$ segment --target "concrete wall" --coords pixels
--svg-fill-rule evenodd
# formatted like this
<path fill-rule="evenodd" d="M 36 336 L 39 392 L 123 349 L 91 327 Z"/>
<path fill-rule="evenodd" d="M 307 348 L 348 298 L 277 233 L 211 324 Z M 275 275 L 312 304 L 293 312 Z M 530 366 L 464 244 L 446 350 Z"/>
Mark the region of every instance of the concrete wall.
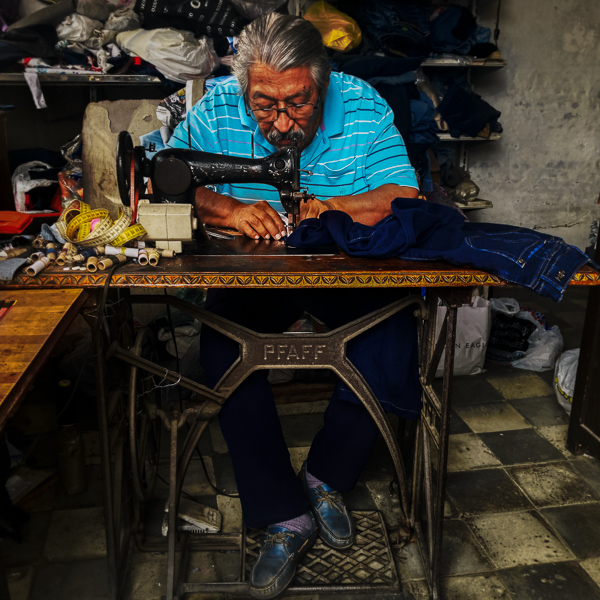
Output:
<path fill-rule="evenodd" d="M 528 227 L 559 236 L 583 249 L 587 246 L 591 221 L 600 218 L 600 206 L 596 203 L 600 192 L 600 40 L 600 2 L 596 0 L 503 0 L 501 8 L 499 47 L 508 64 L 505 68 L 477 76 L 474 87 L 490 104 L 502 112 L 501 120 L 504 130 L 501 142 L 477 143 L 469 153 L 470 169 L 474 180 L 481 188 L 481 197 L 492 200 L 495 208 L 468 213 L 472 220 L 500 222 Z M 494 27 L 497 1 L 478 0 L 478 21 L 485 26 Z"/>

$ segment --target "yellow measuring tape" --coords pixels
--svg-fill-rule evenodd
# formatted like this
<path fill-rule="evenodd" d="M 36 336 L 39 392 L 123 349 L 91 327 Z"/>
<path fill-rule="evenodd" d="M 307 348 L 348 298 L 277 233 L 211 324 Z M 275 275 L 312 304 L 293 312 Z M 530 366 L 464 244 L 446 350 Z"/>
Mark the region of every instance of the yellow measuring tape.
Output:
<path fill-rule="evenodd" d="M 66 240 L 82 247 L 93 247 L 110 244 L 116 247 L 120 246 L 145 234 L 145 229 L 138 223 L 131 225 L 131 210 L 127 207 L 120 208 L 119 215 L 116 221 L 113 221 L 106 209 L 93 209 L 87 204 L 79 200 L 73 200 L 63 211 L 56 224 L 58 230 L 61 236 Z M 95 225 L 92 230 L 92 224 L 95 220 Z"/>

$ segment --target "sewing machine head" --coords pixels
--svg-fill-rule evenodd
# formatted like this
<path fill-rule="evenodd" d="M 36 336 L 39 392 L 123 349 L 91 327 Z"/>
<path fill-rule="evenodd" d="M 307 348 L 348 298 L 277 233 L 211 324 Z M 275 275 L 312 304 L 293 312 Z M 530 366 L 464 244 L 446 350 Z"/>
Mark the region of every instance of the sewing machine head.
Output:
<path fill-rule="evenodd" d="M 138 210 L 138 202 L 190 204 L 195 215 L 195 190 L 201 185 L 224 183 L 258 183 L 271 185 L 278 190 L 283 207 L 290 217 L 290 227 L 295 228 L 301 202 L 312 196 L 300 188 L 300 151 L 295 145 L 260 159 L 251 159 L 228 156 L 187 149 L 167 149 L 157 152 L 151 159 L 147 158 L 143 146 L 134 147 L 130 134 L 125 130 L 119 134 L 117 150 L 117 178 L 119 192 L 122 202 L 134 211 Z M 200 225 L 195 239 L 205 241 Z M 151 192 L 147 193 L 144 181 L 147 177 L 151 183 Z"/>

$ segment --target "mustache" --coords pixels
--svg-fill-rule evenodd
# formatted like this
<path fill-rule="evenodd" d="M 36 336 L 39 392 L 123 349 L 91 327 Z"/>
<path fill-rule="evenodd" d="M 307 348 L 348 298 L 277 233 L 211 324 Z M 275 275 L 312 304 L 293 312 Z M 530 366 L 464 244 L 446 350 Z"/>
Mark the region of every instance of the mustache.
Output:
<path fill-rule="evenodd" d="M 267 135 L 267 141 L 274 145 L 278 142 L 283 140 L 296 141 L 299 143 L 303 141 L 306 137 L 304 132 L 302 129 L 292 130 L 283 133 L 273 128 Z"/>

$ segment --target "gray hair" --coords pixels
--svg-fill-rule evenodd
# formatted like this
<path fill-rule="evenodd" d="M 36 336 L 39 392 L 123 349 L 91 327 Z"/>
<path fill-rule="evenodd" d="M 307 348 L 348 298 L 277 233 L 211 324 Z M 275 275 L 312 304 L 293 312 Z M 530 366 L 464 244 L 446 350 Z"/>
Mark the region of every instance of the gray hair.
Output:
<path fill-rule="evenodd" d="M 232 66 L 232 70 L 237 79 L 243 94 L 248 91 L 249 70 L 255 64 L 264 64 L 280 72 L 290 68 L 305 66 L 309 67 L 314 81 L 320 90 L 325 90 L 329 81 L 330 68 L 321 35 L 312 23 L 300 17 L 275 13 L 269 13 L 253 21 L 241 32 Z"/>

